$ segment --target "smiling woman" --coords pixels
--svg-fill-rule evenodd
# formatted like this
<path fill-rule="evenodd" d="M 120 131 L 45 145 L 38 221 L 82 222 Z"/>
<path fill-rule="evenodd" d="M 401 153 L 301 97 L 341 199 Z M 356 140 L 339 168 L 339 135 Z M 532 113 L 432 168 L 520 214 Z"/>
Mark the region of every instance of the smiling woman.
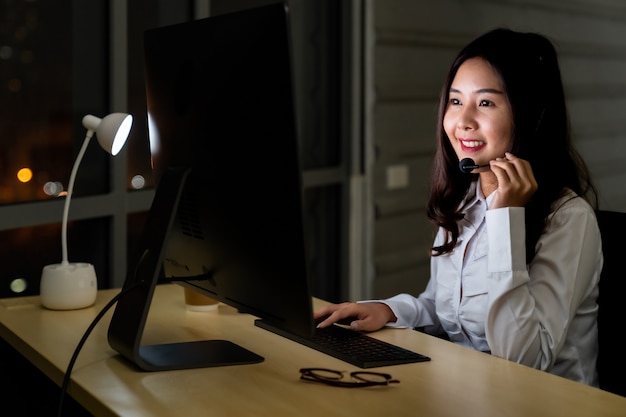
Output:
<path fill-rule="evenodd" d="M 443 122 L 443 126 L 458 158 L 471 157 L 480 165 L 474 172 L 480 172 L 480 184 L 483 195 L 488 196 L 499 188 L 501 192 L 495 196 L 489 208 L 512 207 L 524 207 L 538 188 L 529 162 L 513 158 L 510 153 L 514 135 L 513 113 L 500 75 L 486 60 L 480 57 L 467 59 L 459 68 L 450 89 L 448 102 Z M 511 176 L 505 171 L 508 165 L 511 169 Z"/>
<path fill-rule="evenodd" d="M 488 166 L 489 161 L 503 156 L 505 152 L 510 151 L 513 137 L 513 115 L 511 106 L 506 97 L 500 76 L 488 62 L 481 58 L 472 58 L 463 63 L 460 67 L 450 88 L 449 98 L 443 122 L 444 128 L 459 159 L 470 156 L 479 165 L 484 164 Z M 482 172 L 490 172 L 487 168 Z"/>
<path fill-rule="evenodd" d="M 571 145 L 562 84 L 556 52 L 548 39 L 538 34 L 496 29 L 476 39 L 462 49 L 450 68 L 440 99 L 437 143 L 427 217 L 439 228 L 432 247 L 431 276 L 425 291 L 417 297 L 404 293 L 385 300 L 327 305 L 315 313 L 316 317 L 328 316 L 319 326 L 349 319 L 352 328 L 371 331 L 385 326 L 419 328 L 431 334 L 441 335 L 456 343 L 597 387 L 597 302 L 599 277 L 603 262 L 599 230 L 592 205 L 585 199 L 595 195 L 585 165 Z M 557 162 L 559 170 L 551 169 Z"/>

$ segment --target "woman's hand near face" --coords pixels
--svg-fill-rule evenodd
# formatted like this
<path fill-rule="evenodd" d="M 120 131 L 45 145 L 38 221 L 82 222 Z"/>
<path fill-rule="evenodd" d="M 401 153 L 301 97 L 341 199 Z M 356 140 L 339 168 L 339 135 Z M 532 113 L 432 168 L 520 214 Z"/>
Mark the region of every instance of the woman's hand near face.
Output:
<path fill-rule="evenodd" d="M 378 302 L 350 303 L 329 304 L 321 308 L 314 312 L 314 319 L 319 321 L 318 326 L 320 328 L 328 327 L 334 323 L 347 324 L 354 330 L 363 331 L 374 331 L 384 327 L 387 323 L 396 321 L 397 319 L 390 308 L 385 304 Z"/>
<path fill-rule="evenodd" d="M 518 158 L 510 153 L 506 153 L 504 158 L 500 158 L 490 161 L 490 166 L 491 170 L 496 176 L 498 184 L 494 198 L 491 203 L 489 208 L 493 209 L 505 207 L 524 207 L 535 193 L 538 187 L 531 167 L 528 161 Z"/>

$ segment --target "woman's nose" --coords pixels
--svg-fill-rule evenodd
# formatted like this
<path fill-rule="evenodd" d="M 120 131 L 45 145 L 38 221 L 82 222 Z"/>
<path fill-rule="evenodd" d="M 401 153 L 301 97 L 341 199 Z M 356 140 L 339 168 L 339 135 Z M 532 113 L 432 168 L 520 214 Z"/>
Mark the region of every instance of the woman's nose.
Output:
<path fill-rule="evenodd" d="M 475 109 L 464 105 L 458 115 L 457 127 L 464 130 L 472 129 L 476 129 L 477 125 L 475 114 Z"/>

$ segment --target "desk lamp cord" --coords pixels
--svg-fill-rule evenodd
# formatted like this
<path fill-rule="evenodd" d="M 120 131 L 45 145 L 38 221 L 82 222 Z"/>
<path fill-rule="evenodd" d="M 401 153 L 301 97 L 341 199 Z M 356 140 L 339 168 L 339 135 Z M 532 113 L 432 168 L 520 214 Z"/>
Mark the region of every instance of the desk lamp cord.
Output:
<path fill-rule="evenodd" d="M 76 348 L 71 358 L 64 376 L 61 388 L 58 406 L 57 416 L 62 417 L 64 399 L 69 383 L 71 373 L 79 353 L 81 350 L 88 337 L 97 324 L 110 308 L 121 298 L 144 283 L 144 280 L 137 282 L 125 289 L 124 289 L 106 304 L 91 323 L 83 335 Z"/>

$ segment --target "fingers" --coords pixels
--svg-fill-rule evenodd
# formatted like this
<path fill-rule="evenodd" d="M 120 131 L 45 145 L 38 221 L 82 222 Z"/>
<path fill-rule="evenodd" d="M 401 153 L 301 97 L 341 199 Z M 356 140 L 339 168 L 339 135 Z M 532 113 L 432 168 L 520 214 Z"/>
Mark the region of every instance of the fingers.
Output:
<path fill-rule="evenodd" d="M 353 329 L 363 331 L 375 331 L 385 326 L 388 322 L 397 320 L 391 309 L 386 304 L 378 302 L 367 302 L 365 303 L 353 303 L 331 304 L 325 306 L 314 312 L 314 318 L 319 321 L 317 327 L 320 328 L 328 327 L 334 323 L 347 324 Z"/>
<path fill-rule="evenodd" d="M 498 182 L 497 195 L 498 198 L 497 207 L 513 206 L 524 207 L 538 188 L 530 163 L 528 161 L 518 158 L 510 153 L 506 153 L 504 158 L 498 158 L 490 162 L 491 170 L 496 177 Z"/>
<path fill-rule="evenodd" d="M 339 304 L 330 304 L 323 307 L 314 312 L 314 319 L 318 322 L 317 327 L 322 328 L 327 327 L 335 323 L 349 323 L 352 319 L 357 317 L 358 311 L 358 305 L 355 303 L 343 303 Z"/>

